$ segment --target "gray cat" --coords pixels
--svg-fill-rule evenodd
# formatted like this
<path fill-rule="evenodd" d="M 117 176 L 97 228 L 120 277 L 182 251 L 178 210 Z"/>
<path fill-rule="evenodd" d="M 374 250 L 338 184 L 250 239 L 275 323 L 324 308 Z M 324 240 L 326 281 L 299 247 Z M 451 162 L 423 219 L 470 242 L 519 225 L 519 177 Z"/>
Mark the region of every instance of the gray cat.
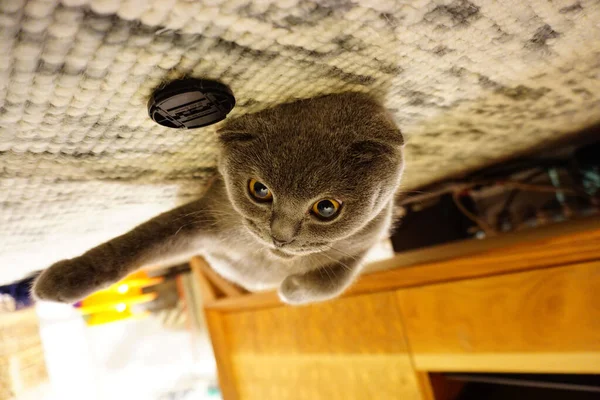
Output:
<path fill-rule="evenodd" d="M 403 167 L 402 135 L 384 108 L 370 96 L 358 93 L 345 93 L 298 101 L 226 122 L 219 131 L 220 153 L 218 177 L 203 198 L 160 215 L 127 233 L 90 250 L 79 257 L 58 262 L 42 273 L 34 284 L 33 293 L 38 299 L 63 302 L 73 302 L 112 284 L 145 265 L 181 262 L 201 253 L 216 271 L 226 279 L 252 291 L 278 288 L 279 297 L 288 304 L 301 304 L 331 299 L 344 291 L 361 271 L 365 254 L 373 245 L 387 235 L 392 221 L 393 196 L 399 185 Z"/>

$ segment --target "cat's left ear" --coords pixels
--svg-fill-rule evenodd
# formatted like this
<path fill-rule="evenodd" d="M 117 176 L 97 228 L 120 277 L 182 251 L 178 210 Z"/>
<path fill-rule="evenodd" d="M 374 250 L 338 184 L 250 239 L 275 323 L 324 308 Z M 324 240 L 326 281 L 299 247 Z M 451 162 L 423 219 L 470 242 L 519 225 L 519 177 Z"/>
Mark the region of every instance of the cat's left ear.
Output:
<path fill-rule="evenodd" d="M 219 141 L 223 144 L 246 143 L 250 142 L 256 139 L 256 136 L 252 134 L 247 132 L 231 130 L 224 129 L 217 132 L 219 136 Z"/>

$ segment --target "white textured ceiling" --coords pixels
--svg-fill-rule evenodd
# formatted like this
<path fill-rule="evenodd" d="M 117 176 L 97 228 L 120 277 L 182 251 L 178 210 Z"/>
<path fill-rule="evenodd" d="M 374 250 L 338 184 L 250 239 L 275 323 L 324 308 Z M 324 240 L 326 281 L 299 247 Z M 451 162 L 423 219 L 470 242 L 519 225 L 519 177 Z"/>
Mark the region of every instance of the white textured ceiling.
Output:
<path fill-rule="evenodd" d="M 147 118 L 147 97 L 161 82 L 187 75 L 220 80 L 231 87 L 239 103 L 231 116 L 255 111 L 289 100 L 345 90 L 363 90 L 383 97 L 406 135 L 408 164 L 404 186 L 406 190 L 505 158 L 510 155 L 600 121 L 600 4 L 596 1 L 465 1 L 370 1 L 128 0 L 0 0 L 0 277 L 0 282 L 40 269 L 61 258 L 73 256 L 163 210 L 195 197 L 215 170 L 214 127 L 189 132 L 158 127 Z"/>

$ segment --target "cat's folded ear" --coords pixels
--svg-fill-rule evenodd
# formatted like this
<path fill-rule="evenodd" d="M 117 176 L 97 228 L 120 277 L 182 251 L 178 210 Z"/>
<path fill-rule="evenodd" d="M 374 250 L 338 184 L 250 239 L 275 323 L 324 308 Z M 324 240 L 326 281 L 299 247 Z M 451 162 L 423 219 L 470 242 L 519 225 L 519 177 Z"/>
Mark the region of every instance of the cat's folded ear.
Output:
<path fill-rule="evenodd" d="M 379 161 L 394 161 L 399 159 L 400 157 L 399 149 L 401 145 L 396 146 L 375 140 L 363 140 L 351 144 L 347 153 L 353 162 L 357 162 L 361 164 L 370 164 Z"/>
<path fill-rule="evenodd" d="M 380 133 L 381 137 L 385 142 L 394 147 L 398 147 L 402 148 L 405 144 L 404 137 L 401 131 L 397 126 L 391 113 L 385 110 L 382 114 L 378 114 L 382 121 L 379 126 L 378 132 Z"/>
<path fill-rule="evenodd" d="M 240 143 L 247 143 L 257 139 L 257 135 L 250 132 L 256 131 L 256 127 L 254 125 L 255 120 L 247 116 L 243 116 L 230 120 L 228 120 L 217 132 L 220 143 L 226 145 Z"/>
<path fill-rule="evenodd" d="M 400 130 L 401 129 L 396 128 L 394 131 L 395 133 L 393 141 L 394 145 L 399 146 L 402 148 L 404 147 L 405 143 L 404 136 Z"/>
<path fill-rule="evenodd" d="M 370 164 L 380 161 L 389 161 L 396 163 L 402 160 L 402 149 L 404 146 L 404 139 L 402 133 L 395 125 L 388 113 L 378 114 L 376 121 L 371 125 L 376 133 L 371 135 L 371 138 L 365 138 L 365 140 L 358 140 L 350 145 L 347 153 L 352 161 L 361 164 Z"/>
<path fill-rule="evenodd" d="M 246 143 L 254 140 L 258 137 L 250 133 L 242 131 L 230 130 L 224 129 L 218 131 L 218 137 L 219 141 L 223 144 Z"/>

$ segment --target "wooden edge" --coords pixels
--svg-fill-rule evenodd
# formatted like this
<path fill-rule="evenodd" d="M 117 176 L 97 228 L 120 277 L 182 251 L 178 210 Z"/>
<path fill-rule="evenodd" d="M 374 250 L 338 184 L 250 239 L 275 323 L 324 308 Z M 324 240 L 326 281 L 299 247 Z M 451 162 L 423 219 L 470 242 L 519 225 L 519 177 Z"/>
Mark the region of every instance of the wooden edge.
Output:
<path fill-rule="evenodd" d="M 203 257 L 197 256 L 191 259 L 190 264 L 195 265 L 198 269 L 202 271 L 205 277 L 227 297 L 238 297 L 248 293 L 240 288 L 233 284 L 229 282 L 217 274 L 210 266 Z"/>
<path fill-rule="evenodd" d="M 417 379 L 421 390 L 422 398 L 425 400 L 454 400 L 458 399 L 461 392 L 465 385 L 464 382 L 449 380 L 443 374 L 437 373 L 431 373 L 424 371 L 416 371 Z"/>
<path fill-rule="evenodd" d="M 190 265 L 192 273 L 196 280 L 200 288 L 200 292 L 202 300 L 204 306 L 213 302 L 217 299 L 216 291 L 211 284 L 204 274 L 201 267 L 201 263 L 198 261 L 198 257 L 195 257 L 190 260 Z"/>
<path fill-rule="evenodd" d="M 227 343 L 226 334 L 223 324 L 223 315 L 218 311 L 205 309 L 205 318 L 217 366 L 219 384 L 223 400 L 237 400 L 238 396 L 235 381 L 236 383 L 232 362 Z"/>
<path fill-rule="evenodd" d="M 261 292 L 253 293 L 243 296 L 231 298 L 224 298 L 209 302 L 204 305 L 206 309 L 225 311 L 260 309 L 280 306 L 285 305 L 278 296 L 276 292 L 273 292 Z"/>
<path fill-rule="evenodd" d="M 415 373 L 420 394 L 422 400 L 436 400 L 433 390 L 432 384 L 428 372 L 422 371 L 416 371 Z"/>
<path fill-rule="evenodd" d="M 596 216 L 580 220 L 568 221 L 546 226 L 538 229 L 533 229 L 510 233 L 481 240 L 468 239 L 401 252 L 390 258 L 371 263 L 366 268 L 366 272 L 379 272 L 397 268 L 444 261 L 459 257 L 463 257 L 496 250 L 502 248 L 560 237 L 568 236 L 580 232 L 587 232 L 600 229 L 600 217 Z"/>
<path fill-rule="evenodd" d="M 220 389 L 223 400 L 236 400 L 238 399 L 233 372 L 233 368 L 226 340 L 225 332 L 222 315 L 219 311 L 206 309 L 206 305 L 211 303 L 217 300 L 217 292 L 211 283 L 207 278 L 202 267 L 204 260 L 200 257 L 195 257 L 190 260 L 190 266 L 194 277 L 200 289 L 202 299 L 203 313 L 211 342 L 216 362 Z"/>
<path fill-rule="evenodd" d="M 548 238 L 534 242 L 521 244 L 478 254 L 439 262 L 417 265 L 364 275 L 349 289 L 342 296 L 347 297 L 361 294 L 470 279 L 574 264 L 600 260 L 600 229 L 588 231 Z M 283 304 L 274 292 L 250 294 L 233 298 L 220 299 L 206 304 L 207 308 L 228 311 L 245 310 L 280 306 Z"/>
<path fill-rule="evenodd" d="M 444 372 L 527 373 L 598 374 L 600 370 L 600 352 L 559 352 L 547 353 L 543 352 L 505 353 L 485 353 L 463 354 L 452 353 L 444 354 L 414 353 L 413 358 L 417 369 L 422 370 Z"/>

